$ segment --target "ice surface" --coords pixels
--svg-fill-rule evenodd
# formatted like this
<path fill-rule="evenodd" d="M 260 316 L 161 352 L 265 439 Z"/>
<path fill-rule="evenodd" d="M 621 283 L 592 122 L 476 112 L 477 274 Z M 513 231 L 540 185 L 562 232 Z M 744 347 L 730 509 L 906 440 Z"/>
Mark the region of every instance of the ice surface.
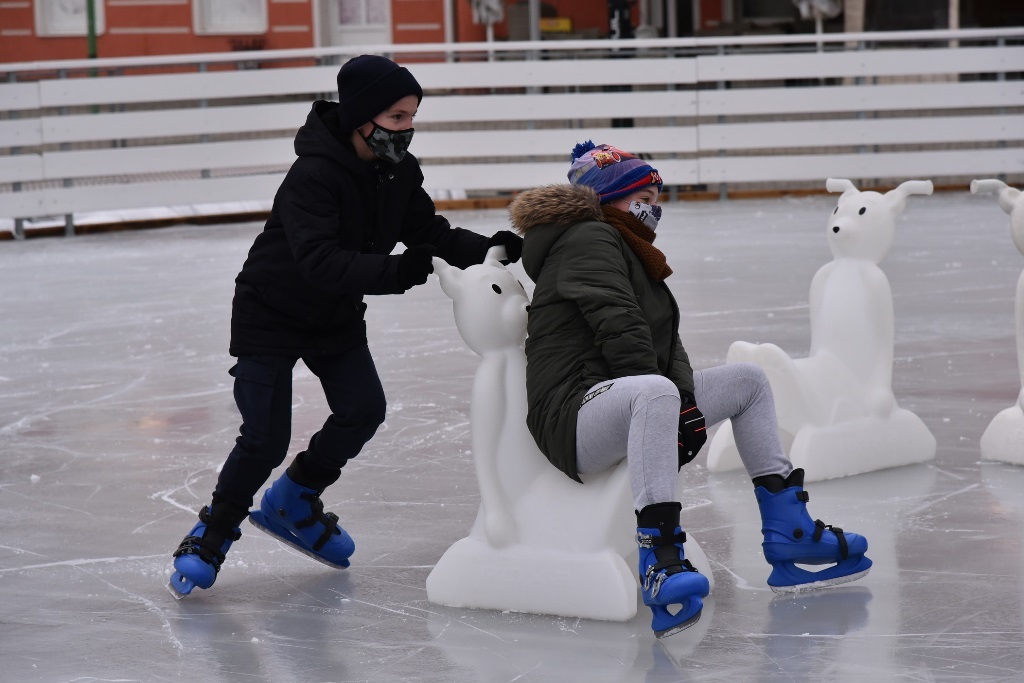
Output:
<path fill-rule="evenodd" d="M 171 553 L 191 526 L 238 431 L 226 350 L 232 281 L 260 225 L 202 226 L 0 243 L 0 612 L 0 679 L 14 681 L 508 681 L 1009 682 L 1024 679 L 1024 467 L 980 459 L 979 438 L 991 419 L 1019 395 L 1013 298 L 1022 258 L 1006 237 L 1006 216 L 989 196 L 977 196 L 964 192 L 911 199 L 883 267 L 892 286 L 895 317 L 893 391 L 902 406 L 920 416 L 939 444 L 933 461 L 808 485 L 811 515 L 868 536 L 874 568 L 862 582 L 798 598 L 773 595 L 767 588 L 752 487 L 739 472 L 708 473 L 704 453 L 683 471 L 684 526 L 699 539 L 717 581 L 699 624 L 667 641 L 655 641 L 644 609 L 625 623 L 437 606 L 427 600 L 425 580 L 444 552 L 471 529 L 481 502 L 471 455 L 470 396 L 480 357 L 466 347 L 454 325 L 451 302 L 433 279 L 406 295 L 370 301 L 370 340 L 390 402 L 387 423 L 323 498 L 358 542 L 351 569 L 334 572 L 245 527 L 214 587 L 176 603 L 165 590 Z M 667 204 L 656 244 L 666 251 L 675 274 L 668 280 L 684 312 L 681 334 L 695 367 L 721 364 L 733 340 L 772 341 L 797 358 L 809 354 L 808 282 L 830 255 L 819 233 L 836 197 Z M 293 451 L 301 447 L 328 413 L 317 380 L 300 364 L 295 376 Z M 503 210 L 450 213 L 455 222 L 487 234 L 507 226 Z"/>
<path fill-rule="evenodd" d="M 895 237 L 897 219 L 903 214 L 909 195 L 932 195 L 931 181 L 910 180 L 885 194 L 858 191 L 849 179 L 829 179 L 825 182 L 829 191 L 842 193 L 833 212 L 823 221 L 823 232 L 833 256 L 811 279 L 809 301 L 811 336 L 809 355 L 794 360 L 776 344 L 738 341 L 729 346 L 728 362 L 753 362 L 765 370 L 773 390 L 782 438 L 793 466 L 804 469 L 809 482 L 924 462 L 935 457 L 936 440 L 916 414 L 898 406 L 892 387 L 895 325 L 891 284 L 878 263 L 886 257 Z M 742 466 L 731 428 L 727 423 L 709 444 L 708 465 L 714 473 Z"/>

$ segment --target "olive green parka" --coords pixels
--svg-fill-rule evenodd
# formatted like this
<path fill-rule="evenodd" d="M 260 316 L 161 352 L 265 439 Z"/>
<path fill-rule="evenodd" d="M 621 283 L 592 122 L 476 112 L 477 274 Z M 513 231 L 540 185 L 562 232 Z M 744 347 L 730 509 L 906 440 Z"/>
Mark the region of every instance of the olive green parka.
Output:
<path fill-rule="evenodd" d="M 597 383 L 619 377 L 656 374 L 669 378 L 683 395 L 693 395 L 693 372 L 678 333 L 679 309 L 667 285 L 648 276 L 642 263 L 617 230 L 605 222 L 597 194 L 586 186 L 552 185 L 520 193 L 508 208 L 513 228 L 524 237 L 522 264 L 535 286 L 528 316 L 527 367 L 528 426 L 540 449 L 553 464 L 579 482 L 576 466 L 576 419 L 586 392 Z"/>

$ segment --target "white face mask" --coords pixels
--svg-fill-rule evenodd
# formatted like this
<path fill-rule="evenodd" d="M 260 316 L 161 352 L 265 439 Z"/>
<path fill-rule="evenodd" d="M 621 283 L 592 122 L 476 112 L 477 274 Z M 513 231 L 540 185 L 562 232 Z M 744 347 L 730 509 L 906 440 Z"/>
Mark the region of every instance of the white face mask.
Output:
<path fill-rule="evenodd" d="M 639 219 L 642 223 L 653 231 L 656 230 L 662 214 L 662 208 L 659 206 L 653 206 L 637 201 L 635 201 L 630 204 L 628 211 L 633 215 Z"/>

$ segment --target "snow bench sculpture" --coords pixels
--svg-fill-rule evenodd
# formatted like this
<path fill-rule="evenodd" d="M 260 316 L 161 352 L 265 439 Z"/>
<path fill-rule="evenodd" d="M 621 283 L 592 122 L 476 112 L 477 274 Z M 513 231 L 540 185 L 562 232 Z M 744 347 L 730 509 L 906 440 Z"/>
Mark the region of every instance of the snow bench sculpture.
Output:
<path fill-rule="evenodd" d="M 500 262 L 502 247 L 491 248 L 484 263 L 460 270 L 435 257 L 434 266 L 444 292 L 452 299 L 457 328 L 468 346 L 482 358 L 474 380 L 470 413 L 472 452 L 482 503 L 468 536 L 454 543 L 442 556 L 426 580 L 428 600 L 437 604 L 627 622 L 637 613 L 638 600 L 633 502 L 626 463 L 594 476 L 583 476 L 583 486 L 558 470 L 541 454 L 526 426 L 525 341 L 529 299 L 521 284 Z M 711 579 L 710 566 L 691 535 L 686 544 L 686 556 Z"/>
<path fill-rule="evenodd" d="M 1022 387 L 1016 404 L 998 413 L 983 433 L 980 443 L 982 458 L 1024 465 L 1024 271 L 1017 282 L 1015 305 L 1016 309 L 1016 333 L 1018 365 Z M 1010 217 L 1012 239 L 1018 250 L 1024 255 L 1024 192 L 1009 186 L 998 179 L 972 180 L 970 187 L 972 193 L 997 193 L 1000 206 Z"/>
<path fill-rule="evenodd" d="M 774 393 L 780 429 L 794 467 L 805 469 L 807 481 L 828 479 L 927 461 L 935 457 L 936 440 L 918 416 L 897 406 L 892 390 L 892 369 L 894 353 L 894 318 L 892 294 L 888 279 L 878 265 L 892 245 L 897 217 L 903 212 L 909 194 L 932 194 L 931 181 L 909 180 L 886 194 L 857 190 L 849 180 L 829 178 L 825 185 L 830 192 L 843 192 L 827 224 L 827 237 L 834 259 L 816 272 L 810 287 L 811 346 L 808 358 L 792 359 L 778 345 L 734 342 L 727 353 L 727 362 L 753 362 L 765 369 Z M 713 438 L 708 451 L 708 470 L 723 471 L 741 466 L 730 424 L 725 422 Z"/>

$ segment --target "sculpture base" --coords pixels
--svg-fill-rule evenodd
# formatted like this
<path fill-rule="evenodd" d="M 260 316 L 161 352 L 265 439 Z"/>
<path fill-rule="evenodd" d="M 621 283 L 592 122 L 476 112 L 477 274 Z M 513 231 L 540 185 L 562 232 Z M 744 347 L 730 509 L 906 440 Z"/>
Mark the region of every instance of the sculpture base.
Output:
<path fill-rule="evenodd" d="M 431 603 L 462 608 L 478 608 L 613 621 L 628 621 L 637 614 L 638 594 L 637 581 L 621 556 L 609 550 L 590 553 L 573 553 L 518 544 L 497 549 L 471 535 L 455 543 L 445 552 L 426 580 L 427 597 Z"/>
<path fill-rule="evenodd" d="M 639 595 L 637 579 L 634 574 L 637 558 L 635 548 L 627 559 L 611 549 L 589 552 L 567 551 L 532 545 L 518 544 L 497 548 L 471 535 L 453 544 L 443 555 L 426 580 L 428 602 L 452 607 L 488 609 L 612 621 L 629 621 L 637 614 Z M 715 582 L 707 556 L 691 534 L 683 546 L 686 558 L 707 577 L 713 590 Z"/>
<path fill-rule="evenodd" d="M 823 427 L 805 426 L 797 432 L 788 451 L 788 456 L 794 467 L 805 469 L 805 482 L 830 479 L 925 462 L 933 459 L 936 451 L 936 440 L 918 416 L 906 410 L 897 408 L 888 418 L 865 417 Z M 712 472 L 721 472 L 743 467 L 737 450 L 730 423 L 721 426 L 710 444 L 708 456 L 708 469 Z"/>
<path fill-rule="evenodd" d="M 1020 465 L 1024 465 L 1024 412 L 1018 404 L 999 412 L 986 429 L 981 438 L 980 445 L 982 458 L 997 461 Z"/>

